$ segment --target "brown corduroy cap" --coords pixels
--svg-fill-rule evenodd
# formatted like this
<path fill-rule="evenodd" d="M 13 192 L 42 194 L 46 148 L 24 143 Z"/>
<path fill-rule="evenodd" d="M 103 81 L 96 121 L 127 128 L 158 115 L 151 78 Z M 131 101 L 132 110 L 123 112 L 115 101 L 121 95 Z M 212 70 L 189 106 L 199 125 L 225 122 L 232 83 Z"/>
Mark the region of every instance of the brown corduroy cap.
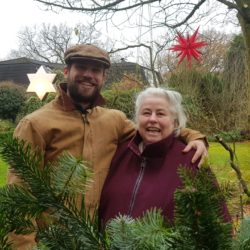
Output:
<path fill-rule="evenodd" d="M 67 49 L 64 55 L 64 59 L 66 64 L 68 64 L 75 61 L 95 61 L 103 64 L 105 68 L 109 68 L 111 65 L 110 59 L 108 53 L 105 51 L 94 45 L 90 44 L 79 44 L 81 45 L 76 45 Z"/>

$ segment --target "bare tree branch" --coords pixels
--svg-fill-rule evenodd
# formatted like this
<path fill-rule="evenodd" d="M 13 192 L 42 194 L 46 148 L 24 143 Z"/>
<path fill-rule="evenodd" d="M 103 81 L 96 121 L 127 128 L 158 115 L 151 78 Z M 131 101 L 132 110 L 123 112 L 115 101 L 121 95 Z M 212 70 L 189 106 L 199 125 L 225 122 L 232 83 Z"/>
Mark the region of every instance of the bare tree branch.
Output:
<path fill-rule="evenodd" d="M 249 192 L 248 187 L 246 181 L 243 179 L 241 171 L 239 167 L 235 162 L 235 154 L 231 147 L 223 141 L 223 139 L 218 136 L 215 136 L 216 140 L 229 152 L 230 158 L 230 164 L 232 168 L 236 173 L 236 175 L 240 183 L 245 194 L 249 197 L 250 197 L 250 190 Z"/>
<path fill-rule="evenodd" d="M 233 3 L 229 1 L 225 0 L 216 0 L 219 2 L 226 5 L 229 9 L 235 9 L 239 10 L 239 9 L 236 4 Z"/>
<path fill-rule="evenodd" d="M 184 24 L 187 23 L 187 22 L 195 13 L 200 7 L 201 5 L 207 1 L 208 0 L 202 0 L 196 4 L 190 12 L 183 20 L 179 22 L 174 25 L 168 25 L 166 19 L 164 24 L 167 26 L 167 27 L 175 29 L 175 28 L 179 27 Z"/>
<path fill-rule="evenodd" d="M 94 6 L 98 6 L 96 7 L 89 8 L 85 7 L 77 7 L 74 5 L 71 4 L 77 1 L 73 1 L 67 0 L 67 5 L 66 3 L 65 5 L 63 0 L 61 4 L 60 1 L 47 0 L 33 0 L 42 3 L 46 5 L 63 9 L 70 10 L 84 11 L 91 12 L 99 11 L 103 10 L 122 11 L 135 8 L 139 6 L 141 6 L 149 4 L 156 2 L 160 2 L 159 0 L 155 0 L 139 1 L 140 2 L 134 4 L 130 4 L 130 3 L 124 7 L 119 7 L 119 4 L 129 2 L 125 0 L 117 0 L 112 2 L 108 4 L 100 4 L 96 1 L 90 1 L 94 3 L 93 7 Z M 85 6 L 87 5 L 86 3 Z"/>
<path fill-rule="evenodd" d="M 144 47 L 148 49 L 150 57 L 150 70 L 152 71 L 153 75 L 153 82 L 154 86 L 158 86 L 158 83 L 156 73 L 154 66 L 153 54 L 152 47 L 148 45 L 141 43 L 142 44 L 133 45 L 129 45 L 123 48 L 121 48 L 114 50 L 110 51 L 110 53 L 114 53 L 116 52 L 125 50 L 133 48 Z"/>
<path fill-rule="evenodd" d="M 34 26 L 30 28 L 26 27 L 18 33 L 19 47 L 18 51 L 14 51 L 10 52 L 16 57 L 17 56 L 27 57 L 31 59 L 41 60 L 52 63 L 64 63 L 64 53 L 67 48 L 72 45 L 79 43 L 91 43 L 98 44 L 102 43 L 98 39 L 100 35 L 99 32 L 95 30 L 93 26 L 87 26 L 78 24 L 74 28 L 66 26 L 65 24 L 61 24 L 57 26 L 53 25 L 46 24 L 42 24 L 41 27 Z"/>

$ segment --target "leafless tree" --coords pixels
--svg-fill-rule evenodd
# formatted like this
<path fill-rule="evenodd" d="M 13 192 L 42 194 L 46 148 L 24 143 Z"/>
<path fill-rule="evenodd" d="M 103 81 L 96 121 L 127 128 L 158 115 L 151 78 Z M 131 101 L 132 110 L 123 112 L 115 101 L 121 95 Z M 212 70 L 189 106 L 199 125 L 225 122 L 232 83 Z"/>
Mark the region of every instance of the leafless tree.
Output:
<path fill-rule="evenodd" d="M 26 27 L 18 33 L 19 45 L 19 50 L 12 50 L 8 58 L 19 57 L 27 57 L 31 59 L 35 59 L 44 61 L 48 62 L 59 63 L 64 63 L 63 57 L 65 50 L 70 46 L 74 44 L 83 43 L 88 43 L 101 44 L 101 41 L 99 40 L 100 32 L 96 31 L 93 26 L 87 26 L 79 24 L 74 27 L 70 27 L 65 24 L 53 25 L 43 23 L 41 26 Z"/>
<path fill-rule="evenodd" d="M 212 21 L 222 14 L 226 17 L 225 21 L 233 17 L 237 18 L 239 24 L 240 24 L 246 46 L 247 61 L 246 59 L 247 72 L 246 77 L 248 96 L 250 100 L 250 6 L 249 0 L 165 0 L 132 0 L 128 1 L 124 0 L 44 0 L 33 0 L 43 4 L 49 9 L 58 9 L 76 11 L 88 14 L 94 16 L 95 22 L 105 21 L 109 21 L 119 28 L 120 25 L 125 22 L 130 24 L 139 25 L 143 28 L 147 28 L 148 31 L 163 27 L 175 29 L 184 25 L 188 25 L 201 20 Z M 138 23 L 130 21 L 135 15 L 140 16 L 143 21 Z M 248 110 L 249 128 L 250 126 L 250 101 L 248 101 Z M 220 8 L 222 12 L 217 12 Z"/>

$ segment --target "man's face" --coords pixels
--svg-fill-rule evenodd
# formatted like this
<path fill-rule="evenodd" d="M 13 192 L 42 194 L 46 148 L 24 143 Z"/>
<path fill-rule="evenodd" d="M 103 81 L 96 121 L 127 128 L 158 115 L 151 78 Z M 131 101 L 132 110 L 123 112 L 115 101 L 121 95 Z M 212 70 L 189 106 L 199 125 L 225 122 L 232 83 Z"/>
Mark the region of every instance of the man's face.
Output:
<path fill-rule="evenodd" d="M 83 61 L 79 62 L 75 62 L 71 64 L 71 66 L 65 68 L 64 73 L 67 80 L 67 93 L 75 102 L 83 104 L 88 104 L 94 102 L 94 101 L 101 89 L 106 79 L 105 69 L 101 63 L 89 61 Z"/>

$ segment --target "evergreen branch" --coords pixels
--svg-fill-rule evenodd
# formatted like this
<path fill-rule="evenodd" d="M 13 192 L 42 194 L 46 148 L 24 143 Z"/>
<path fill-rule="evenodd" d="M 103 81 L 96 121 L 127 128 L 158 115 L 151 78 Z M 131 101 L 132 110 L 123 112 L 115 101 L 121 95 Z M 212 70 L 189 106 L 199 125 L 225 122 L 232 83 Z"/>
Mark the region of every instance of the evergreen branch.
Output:
<path fill-rule="evenodd" d="M 8 232 L 10 232 L 11 228 L 11 227 L 10 223 L 8 223 L 7 215 L 1 211 L 0 212 L 0 249 L 7 250 L 11 250 L 11 244 L 7 242 L 8 238 L 7 237 Z"/>
<path fill-rule="evenodd" d="M 121 215 L 111 220 L 108 224 L 106 230 L 107 233 L 111 243 L 110 248 L 111 249 L 129 250 L 136 249 L 137 246 L 136 241 L 133 234 L 131 229 L 134 225 L 134 219 L 128 216 L 124 215 Z"/>
<path fill-rule="evenodd" d="M 139 249 L 172 249 L 173 240 L 174 233 L 170 226 L 166 224 L 165 220 L 161 213 L 161 210 L 153 209 L 149 210 L 147 210 L 141 219 L 137 219 L 136 221 L 136 225 L 134 228 L 134 234 L 135 238 L 138 242 Z"/>
<path fill-rule="evenodd" d="M 173 239 L 174 233 L 172 229 L 166 224 L 160 210 L 152 209 L 153 210 L 146 211 L 144 215 L 141 219 L 133 219 L 129 217 L 125 216 L 120 216 L 110 222 L 107 227 L 107 231 L 112 242 L 111 249 L 134 249 L 138 250 L 149 249 L 172 249 Z"/>
<path fill-rule="evenodd" d="M 100 233 L 99 233 L 97 225 L 95 226 L 89 216 L 81 218 L 82 217 L 77 217 L 65 208 L 65 209 L 58 211 L 57 210 L 57 215 L 54 214 L 54 218 L 58 218 L 59 220 L 54 222 L 49 228 L 44 231 L 40 228 L 40 232 L 44 233 L 42 232 L 48 233 L 51 228 L 52 227 L 56 225 L 61 227 L 64 231 L 62 231 L 62 235 L 58 234 L 57 237 L 61 237 L 63 236 L 63 232 L 68 232 L 68 233 L 72 239 L 72 241 L 76 243 L 79 247 L 76 249 L 80 249 L 80 246 L 85 246 L 86 248 L 84 249 L 97 249 L 99 250 L 102 245 L 102 242 Z M 48 240 L 48 239 L 43 243 L 46 244 Z M 63 240 L 64 236 L 62 239 L 62 243 L 64 241 Z"/>
<path fill-rule="evenodd" d="M 175 225 L 178 232 L 183 237 L 183 241 L 178 249 L 182 249 L 184 246 L 188 249 L 230 249 L 231 243 L 231 224 L 225 222 L 222 216 L 221 197 L 221 193 L 216 185 L 214 176 L 209 168 L 210 167 L 203 166 L 197 173 L 195 177 L 194 177 L 193 173 L 185 169 L 180 170 L 180 176 L 185 183 L 189 183 L 190 185 L 176 191 L 175 196 L 176 207 L 175 212 Z"/>
<path fill-rule="evenodd" d="M 58 225 L 52 225 L 52 226 L 45 230 L 41 231 L 39 231 L 38 236 L 40 240 L 40 245 L 46 246 L 47 247 L 51 250 L 55 249 L 56 250 L 59 248 L 62 249 L 73 249 L 71 250 L 80 249 L 77 246 L 76 237 L 68 232 L 67 229 L 62 227 Z"/>
<path fill-rule="evenodd" d="M 16 139 L 10 138 L 4 142 L 1 152 L 4 159 L 11 165 L 13 170 L 25 183 L 24 187 L 12 185 L 5 187 L 0 194 L 0 200 L 4 201 L 1 205 L 6 214 L 12 214 L 12 218 L 6 216 L 1 223 L 9 223 L 9 232 L 14 231 L 20 233 L 29 233 L 38 231 L 37 236 L 40 237 L 44 247 L 49 246 L 53 246 L 56 244 L 61 244 L 61 249 L 68 249 L 68 245 L 76 246 L 76 249 L 100 249 L 102 245 L 105 241 L 99 232 L 97 224 L 93 225 L 90 217 L 85 210 L 84 199 L 82 199 L 82 208 L 79 207 L 78 200 L 79 196 L 84 194 L 90 182 L 89 179 L 91 175 L 89 168 L 81 161 L 69 155 L 65 154 L 61 157 L 59 157 L 57 162 L 42 167 L 43 159 L 42 155 L 37 151 L 33 151 L 30 145 L 23 141 Z M 37 230 L 32 223 L 32 219 L 38 219 L 44 223 L 37 223 Z M 46 218 L 41 214 L 44 210 L 46 213 Z M 85 217 L 81 217 L 84 213 Z M 46 243 L 42 241 L 46 239 Z"/>
<path fill-rule="evenodd" d="M 6 240 L 6 234 L 12 231 L 26 233 L 37 231 L 37 238 L 39 242 L 37 249 L 43 250 L 54 249 L 71 250 L 116 249 L 132 250 L 157 249 L 194 250 L 201 249 L 222 250 L 231 248 L 231 225 L 223 221 L 220 207 L 223 197 L 216 183 L 215 177 L 208 167 L 203 167 L 196 173 L 183 169 L 179 172 L 184 186 L 176 191 L 175 198 L 175 226 L 171 227 L 165 223 L 160 211 L 155 209 L 146 212 L 142 218 L 134 219 L 124 216 L 111 220 L 104 232 L 98 230 L 97 216 L 90 217 L 84 205 L 84 195 L 88 187 L 90 174 L 88 166 L 83 162 L 69 155 L 64 155 L 54 164 L 50 164 L 41 169 L 42 157 L 31 151 L 31 147 L 24 142 L 14 139 L 4 144 L 2 152 L 15 171 L 28 185 L 22 186 L 10 185 L 0 189 L 0 248 L 10 250 Z M 44 211 L 48 212 L 43 224 L 38 223 L 36 229 L 32 223 L 32 219 L 41 219 Z M 80 205 L 78 199 L 82 195 Z"/>
<path fill-rule="evenodd" d="M 52 180 L 53 178 L 53 185 L 55 189 L 59 193 L 59 196 L 64 196 L 64 194 L 68 194 L 68 196 L 74 196 L 77 194 L 84 194 L 86 190 L 92 182 L 92 174 L 89 167 L 87 163 L 73 157 L 68 154 L 61 155 L 56 164 L 53 164 L 54 168 L 57 170 L 53 172 Z"/>
<path fill-rule="evenodd" d="M 12 216 L 15 217 L 35 218 L 40 216 L 39 215 L 47 208 L 41 207 L 37 200 L 31 193 L 21 186 L 13 185 L 7 185 L 0 189 L 0 209 L 1 213 L 5 211 L 11 212 Z"/>
<path fill-rule="evenodd" d="M 53 199 L 53 197 L 43 197 L 43 193 L 44 194 L 52 193 L 50 186 L 49 168 L 42 167 L 43 157 L 41 153 L 37 150 L 32 150 L 31 145 L 22 140 L 16 139 L 18 138 L 13 138 L 9 136 L 4 142 L 1 149 L 0 153 L 3 159 L 10 165 L 13 172 L 24 181 L 23 185 L 28 184 L 27 189 L 31 190 L 31 192 L 40 195 L 41 199 L 44 198 L 46 199 L 44 200 Z"/>

